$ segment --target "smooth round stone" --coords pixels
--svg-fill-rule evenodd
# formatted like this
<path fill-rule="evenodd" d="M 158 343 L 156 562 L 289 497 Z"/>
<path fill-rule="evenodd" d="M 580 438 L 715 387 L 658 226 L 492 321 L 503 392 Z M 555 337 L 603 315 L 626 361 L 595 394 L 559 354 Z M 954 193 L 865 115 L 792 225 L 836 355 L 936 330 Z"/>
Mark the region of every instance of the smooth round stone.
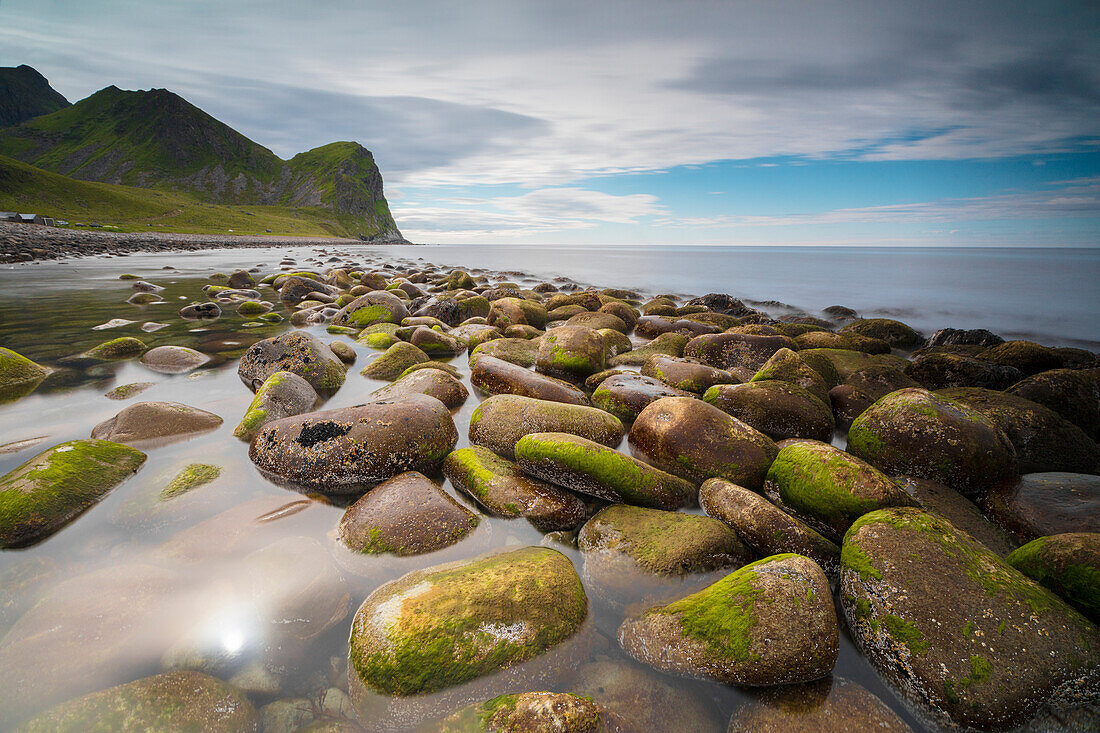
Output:
<path fill-rule="evenodd" d="M 597 331 L 587 327 L 566 325 L 551 329 L 541 337 L 538 354 L 536 358 L 536 371 L 573 382 L 583 382 L 589 375 L 604 370 L 606 344 Z"/>
<path fill-rule="evenodd" d="M 128 359 L 141 354 L 146 348 L 145 342 L 133 337 L 121 337 L 102 343 L 90 349 L 84 353 L 85 357 L 98 360 L 119 360 Z"/>
<path fill-rule="evenodd" d="M 1024 375 L 1029 376 L 1049 370 L 1062 368 L 1065 364 L 1062 356 L 1054 349 L 1026 340 L 1005 341 L 989 348 L 979 354 L 980 358 L 999 364 L 1016 368 L 1021 371 Z"/>
<path fill-rule="evenodd" d="M 375 290 L 358 297 L 340 309 L 332 318 L 333 325 L 360 328 L 365 328 L 373 324 L 381 322 L 400 323 L 409 315 L 405 304 L 399 297 L 385 290 Z"/>
<path fill-rule="evenodd" d="M 179 310 L 179 315 L 185 319 L 214 319 L 220 317 L 222 311 L 219 305 L 210 301 L 201 303 L 194 303 L 184 307 Z"/>
<path fill-rule="evenodd" d="M 424 368 L 409 372 L 392 383 L 375 390 L 369 394 L 372 400 L 397 399 L 410 394 L 422 394 L 434 397 L 444 403 L 448 409 L 454 409 L 462 405 L 468 397 L 468 391 L 459 379 L 442 369 Z"/>
<path fill-rule="evenodd" d="M 657 355 L 682 356 L 689 337 L 674 333 L 664 333 L 645 344 L 611 358 L 607 362 L 609 367 L 631 366 L 640 367 L 652 356 Z"/>
<path fill-rule="evenodd" d="M 839 630 L 828 580 L 819 566 L 807 557 L 792 554 L 769 557 L 743 567 L 702 591 L 626 619 L 619 628 L 618 641 L 628 655 L 661 671 L 742 686 L 762 686 L 811 681 L 826 676 L 833 668 L 839 652 Z"/>
<path fill-rule="evenodd" d="M 480 390 L 489 394 L 512 394 L 539 399 L 587 406 L 589 402 L 583 391 L 568 382 L 534 372 L 507 361 L 483 354 L 479 354 L 472 358 L 471 369 L 471 383 Z"/>
<path fill-rule="evenodd" d="M 312 488 L 327 494 L 353 494 L 406 471 L 434 472 L 457 442 L 458 434 L 449 411 L 438 399 L 424 395 L 409 395 L 398 400 L 383 400 L 353 407 L 317 412 L 281 419 L 264 426 L 251 443 L 249 454 L 251 459 L 264 473 L 297 486 Z"/>
<path fill-rule="evenodd" d="M 615 416 L 625 423 L 632 423 L 649 404 L 664 397 L 693 397 L 691 393 L 672 387 L 652 377 L 643 376 L 639 374 L 623 374 L 610 376 L 598 385 L 592 396 L 593 405 Z"/>
<path fill-rule="evenodd" d="M 523 338 L 499 338 L 483 342 L 472 349 L 469 361 L 471 366 L 479 355 L 491 356 L 524 367 L 533 367 L 537 358 L 538 342 Z"/>
<path fill-rule="evenodd" d="M 160 445 L 214 430 L 222 425 L 224 419 L 210 412 L 176 402 L 140 402 L 126 407 L 113 417 L 95 426 L 91 434 L 92 438 L 134 445 Z"/>
<path fill-rule="evenodd" d="M 261 428 L 272 421 L 305 413 L 312 409 L 318 398 L 317 393 L 305 379 L 291 372 L 280 371 L 272 374 L 257 391 L 243 418 L 234 431 L 234 435 L 241 439 L 250 441 Z"/>
<path fill-rule="evenodd" d="M 698 484 L 711 477 L 720 477 L 751 488 L 761 487 L 768 467 L 779 451 L 772 440 L 753 428 L 711 405 L 690 397 L 667 397 L 653 402 L 640 413 L 629 433 L 630 445 L 662 469 Z"/>
<path fill-rule="evenodd" d="M 629 336 L 613 329 L 604 328 L 596 331 L 600 336 L 604 343 L 606 357 L 613 357 L 631 351 L 634 345 Z"/>
<path fill-rule="evenodd" d="M 889 354 L 891 350 L 890 344 L 883 340 L 854 333 L 835 333 L 827 331 L 810 331 L 794 337 L 794 342 L 799 350 L 817 349 L 846 350 L 871 355 Z"/>
<path fill-rule="evenodd" d="M 918 383 L 909 377 L 902 371 L 892 366 L 881 365 L 869 367 L 850 374 L 842 383 L 831 388 L 828 394 L 838 428 L 847 430 L 855 419 L 869 407 L 887 394 L 904 388 L 921 387 Z"/>
<path fill-rule="evenodd" d="M 1006 557 L 1006 562 L 1045 587 L 1076 608 L 1094 623 L 1100 622 L 1100 532 L 1074 532 L 1038 538 L 1017 549 Z"/>
<path fill-rule="evenodd" d="M 1009 532 L 1022 544 L 1042 536 L 1074 532 L 1100 532 L 1100 476 L 1062 472 L 1029 473 L 1003 482 L 993 487 L 981 501 L 980 506 L 996 523 Z"/>
<path fill-rule="evenodd" d="M 430 357 L 415 345 L 404 341 L 397 341 L 366 365 L 361 371 L 362 375 L 373 379 L 386 380 L 394 380 L 411 366 L 429 361 Z"/>
<path fill-rule="evenodd" d="M 884 702 L 865 688 L 852 681 L 834 676 L 816 682 L 773 688 L 736 710 L 731 718 L 727 733 L 850 733 L 854 731 L 877 731 L 883 733 L 911 733 L 912 729 Z"/>
<path fill-rule="evenodd" d="M 547 311 L 540 303 L 515 297 L 504 297 L 493 300 L 487 318 L 488 325 L 504 329 L 512 325 L 529 325 L 539 329 L 545 326 L 547 318 Z"/>
<path fill-rule="evenodd" d="M 507 518 L 524 517 L 538 530 L 544 532 L 571 530 L 578 526 L 586 517 L 586 507 L 581 499 L 560 488 L 526 475 L 513 463 L 480 446 L 455 450 L 446 457 L 442 469 L 444 474 L 456 488 L 473 498 L 492 515 Z"/>
<path fill-rule="evenodd" d="M 238 363 L 238 376 L 251 389 L 256 390 L 276 371 L 289 371 L 303 378 L 319 393 L 330 393 L 335 391 L 344 383 L 346 367 L 330 348 L 311 334 L 300 331 L 293 331 L 279 336 L 259 341 L 251 345 Z"/>
<path fill-rule="evenodd" d="M 469 436 L 471 443 L 485 447 L 509 460 L 514 459 L 514 446 L 524 435 L 544 432 L 569 433 L 609 446 L 617 446 L 625 433 L 623 425 L 616 417 L 596 408 L 514 395 L 501 394 L 489 397 L 476 408 L 470 420 Z"/>
<path fill-rule="evenodd" d="M 741 539 L 760 554 L 767 556 L 793 552 L 806 556 L 818 563 L 830 578 L 835 578 L 839 571 L 840 550 L 838 546 L 801 521 L 787 514 L 759 494 L 722 479 L 712 478 L 703 483 L 699 496 L 700 506 L 707 515 L 723 522 L 734 530 Z"/>
<path fill-rule="evenodd" d="M 737 384 L 740 380 L 728 371 L 712 367 L 698 360 L 685 357 L 675 357 L 658 354 L 650 357 L 642 367 L 641 371 L 643 375 L 655 378 L 674 388 L 694 393 L 701 394 L 711 387 L 718 384 Z"/>
<path fill-rule="evenodd" d="M 691 340 L 684 349 L 683 356 L 697 358 L 716 368 L 727 369 L 742 367 L 757 371 L 778 351 L 783 348 L 794 349 L 794 342 L 789 337 L 730 333 L 699 336 Z"/>
<path fill-rule="evenodd" d="M 483 343 L 497 339 L 503 338 L 503 333 L 495 327 L 484 324 L 464 324 L 452 330 L 450 335 L 466 344 L 467 348 L 471 351 Z"/>
<path fill-rule="evenodd" d="M 421 473 L 410 471 L 384 481 L 360 498 L 345 511 L 338 528 L 340 541 L 353 550 L 370 554 L 391 553 L 400 556 L 416 555 L 441 549 L 464 539 L 479 523 L 477 516 L 457 502 Z"/>
<path fill-rule="evenodd" d="M 977 505 L 953 489 L 929 480 L 904 476 L 892 477 L 903 490 L 916 500 L 921 507 L 947 519 L 956 527 L 966 532 L 997 554 L 1003 557 L 1007 555 L 1019 546 L 1019 542 L 984 515 Z"/>
<path fill-rule="evenodd" d="M 796 385 L 808 391 L 828 406 L 828 395 L 829 385 L 823 377 L 792 350 L 784 348 L 777 350 L 754 375 L 751 381 L 758 382 L 776 380 Z"/>
<path fill-rule="evenodd" d="M 1022 379 L 1024 375 L 1018 369 L 963 355 L 941 352 L 921 354 L 905 370 L 906 374 L 927 389 L 938 390 L 954 387 L 973 387 L 1003 390 Z"/>
<path fill-rule="evenodd" d="M 654 339 L 665 333 L 673 333 L 689 337 L 694 337 L 699 335 L 720 333 L 722 329 L 715 325 L 692 320 L 667 317 L 655 314 L 648 314 L 641 317 L 636 321 L 635 331 L 638 335 L 647 338 Z M 671 312 L 669 316 L 675 316 Z"/>
<path fill-rule="evenodd" d="M 153 348 L 145 352 L 140 360 L 146 367 L 161 373 L 176 374 L 188 372 L 210 362 L 210 357 L 198 351 L 185 347 L 167 345 Z"/>
<path fill-rule="evenodd" d="M 431 357 L 445 357 L 458 355 L 466 350 L 466 343 L 444 332 L 423 326 L 416 326 L 410 337 L 410 343 L 419 348 Z"/>
<path fill-rule="evenodd" d="M 1068 369 L 1053 369 L 1027 378 L 1010 387 L 1008 392 L 1043 405 L 1082 428 L 1093 440 L 1100 440 L 1100 368 L 1074 370 Z"/>
<path fill-rule="evenodd" d="M 833 414 L 829 405 L 821 401 L 811 392 L 795 384 L 778 380 L 754 381 L 742 384 L 718 385 L 710 388 L 703 396 L 703 400 L 777 441 L 792 438 L 806 438 L 823 441 L 830 440 L 835 428 Z"/>
<path fill-rule="evenodd" d="M 924 338 L 912 328 L 906 324 L 896 320 L 881 318 L 871 318 L 852 321 L 841 328 L 841 333 L 855 333 L 860 335 L 885 341 L 892 347 L 903 349 L 913 349 L 923 344 Z"/>
<path fill-rule="evenodd" d="M 49 374 L 50 370 L 14 351 L 0 347 L 0 401 L 6 401 L 19 398 L 33 391 Z"/>

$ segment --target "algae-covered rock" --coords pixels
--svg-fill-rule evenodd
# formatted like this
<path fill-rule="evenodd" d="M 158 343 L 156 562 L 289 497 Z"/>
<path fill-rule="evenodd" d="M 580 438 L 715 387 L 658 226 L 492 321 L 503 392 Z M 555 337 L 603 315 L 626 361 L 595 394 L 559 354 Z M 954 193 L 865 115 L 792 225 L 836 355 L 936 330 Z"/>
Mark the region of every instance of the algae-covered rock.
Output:
<path fill-rule="evenodd" d="M 424 395 L 409 395 L 397 400 L 384 400 L 351 407 L 310 413 L 275 421 L 263 427 L 250 445 L 249 458 L 266 474 L 298 486 L 314 488 L 325 494 L 355 494 L 379 482 L 410 470 L 428 473 L 435 471 L 457 442 L 458 434 L 449 411 L 438 399 Z"/>
<path fill-rule="evenodd" d="M 1045 588 L 1025 577 L 973 538 L 936 515 L 918 508 L 889 508 L 864 515 L 847 531 L 842 548 L 841 602 L 853 636 L 864 655 L 906 700 L 938 725 L 1001 730 L 1024 722 L 1042 703 L 1094 692 L 1100 667 L 1100 631 Z"/>
<path fill-rule="evenodd" d="M 21 733 L 48 733 L 98 731 L 142 732 L 149 731 L 183 731 L 187 730 L 234 733 L 241 731 L 260 731 L 259 716 L 243 692 L 213 677 L 196 672 L 175 671 L 144 678 L 84 696 L 57 706 L 36 716 L 18 728 Z"/>
<path fill-rule="evenodd" d="M 1079 428 L 1048 408 L 1013 394 L 974 387 L 945 389 L 937 392 L 940 396 L 966 405 L 988 417 L 1005 433 L 1016 451 L 1018 471 L 1024 473 L 1059 471 L 1077 473 L 1097 473 L 1100 454 L 1096 444 Z"/>
<path fill-rule="evenodd" d="M 839 632 L 828 581 L 820 567 L 808 558 L 794 554 L 772 556 L 741 568 L 706 589 L 624 621 L 617 632 L 620 645 L 631 656 L 662 671 L 745 686 L 785 684 L 815 680 L 829 674 L 837 659 L 839 647 Z"/>
<path fill-rule="evenodd" d="M 468 391 L 458 378 L 441 369 L 428 368 L 408 371 L 392 383 L 375 390 L 369 394 L 372 400 L 389 399 L 397 399 L 408 394 L 425 394 L 440 400 L 450 409 L 454 409 L 463 404 L 469 395 Z"/>
<path fill-rule="evenodd" d="M 574 314 L 565 323 L 570 326 L 588 327 L 594 330 L 611 329 L 627 334 L 632 330 L 634 324 L 633 320 L 625 320 L 612 313 L 599 311 Z"/>
<path fill-rule="evenodd" d="M 1007 480 L 993 487 L 982 499 L 980 504 L 985 513 L 1022 543 L 1044 536 L 1073 532 L 1100 532 L 1100 476 L 1061 472 L 1044 472 L 1027 474 Z"/>
<path fill-rule="evenodd" d="M 319 397 L 307 380 L 289 371 L 277 371 L 267 378 L 263 384 L 257 391 L 243 418 L 234 431 L 234 435 L 243 440 L 250 441 L 263 426 L 275 420 L 304 413 L 312 409 Z"/>
<path fill-rule="evenodd" d="M 629 366 L 639 367 L 645 364 L 648 359 L 654 355 L 683 356 L 685 348 L 689 340 L 687 336 L 677 333 L 663 333 L 644 345 L 636 347 L 630 351 L 613 357 L 607 361 L 609 367 Z"/>
<path fill-rule="evenodd" d="M 569 325 L 551 329 L 541 338 L 535 367 L 538 372 L 575 382 L 583 382 L 586 377 L 604 369 L 606 345 L 603 338 L 594 329 L 583 326 Z"/>
<path fill-rule="evenodd" d="M 716 384 L 737 384 L 740 380 L 730 372 L 712 367 L 696 359 L 655 354 L 646 361 L 641 370 L 643 375 L 655 378 L 674 388 L 700 394 Z"/>
<path fill-rule="evenodd" d="M 216 429 L 223 423 L 222 418 L 210 412 L 176 402 L 139 402 L 126 407 L 113 417 L 95 426 L 92 431 L 91 438 L 136 445 L 159 445 L 187 438 Z"/>
<path fill-rule="evenodd" d="M 1017 549 L 1005 558 L 1007 563 L 1045 587 L 1076 608 L 1095 623 L 1100 622 L 1100 533 L 1090 532 L 1076 532 L 1040 537 Z"/>
<path fill-rule="evenodd" d="M 895 481 L 923 508 L 945 518 L 957 528 L 966 532 L 998 555 L 1004 557 L 1020 545 L 1010 534 L 988 519 L 974 503 L 953 489 L 933 481 L 912 477 L 895 477 Z"/>
<path fill-rule="evenodd" d="M 396 323 L 383 322 L 374 324 L 361 330 L 358 335 L 356 341 L 373 349 L 384 350 L 401 341 L 395 333 L 402 327 Z"/>
<path fill-rule="evenodd" d="M 867 512 L 892 506 L 915 506 L 916 502 L 894 481 L 867 463 L 833 446 L 815 441 L 793 441 L 783 446 L 767 473 L 767 488 L 779 496 L 787 507 L 822 524 L 839 538 L 854 521 Z"/>
<path fill-rule="evenodd" d="M 335 392 L 344 383 L 346 366 L 327 346 L 311 334 L 300 331 L 293 331 L 268 339 L 262 340 L 252 345 L 241 358 L 238 365 L 238 375 L 250 389 L 256 390 L 276 371 L 289 371 L 305 379 L 313 389 L 322 394 Z"/>
<path fill-rule="evenodd" d="M 351 365 L 358 359 L 355 351 L 348 343 L 341 341 L 333 341 L 327 345 L 331 350 L 344 364 Z"/>
<path fill-rule="evenodd" d="M 523 338 L 498 338 L 481 343 L 472 349 L 469 360 L 471 364 L 482 354 L 493 357 L 524 367 L 531 367 L 535 364 L 539 347 L 539 342 Z"/>
<path fill-rule="evenodd" d="M 691 483 L 617 451 L 584 438 L 565 433 L 543 432 L 524 436 L 515 444 L 515 458 L 524 472 L 559 486 L 610 501 L 664 509 L 674 509 L 696 503 L 697 487 Z"/>
<path fill-rule="evenodd" d="M 377 323 L 384 322 L 399 324 L 402 320 L 408 316 L 408 311 L 404 302 L 394 294 L 383 290 L 375 290 L 358 297 L 339 310 L 332 318 L 331 323 L 337 326 L 347 326 L 362 329 Z"/>
<path fill-rule="evenodd" d="M 751 381 L 756 382 L 771 380 L 777 380 L 798 386 L 808 391 L 824 403 L 828 404 L 829 385 L 824 378 L 795 352 L 787 348 L 783 348 L 774 353 L 754 375 Z"/>
<path fill-rule="evenodd" d="M 374 554 L 391 553 L 399 556 L 416 555 L 441 549 L 462 540 L 478 525 L 478 517 L 453 499 L 423 474 L 411 471 L 383 481 L 345 510 L 338 529 L 340 540 L 354 551 Z"/>
<path fill-rule="evenodd" d="M 107 361 L 128 359 L 142 354 L 147 348 L 142 340 L 132 337 L 120 337 L 115 339 L 102 343 L 88 350 L 84 355 L 89 358 Z"/>
<path fill-rule="evenodd" d="M 33 391 L 46 377 L 50 373 L 48 369 L 12 350 L 0 347 L 0 402 L 12 400 L 26 395 Z"/>
<path fill-rule="evenodd" d="M 730 721 L 727 733 L 849 733 L 853 731 L 879 731 L 883 733 L 911 733 L 911 728 L 879 698 L 856 682 L 832 676 L 815 682 L 773 688 L 763 692 L 757 699 L 737 709 Z"/>
<path fill-rule="evenodd" d="M 487 317 L 488 325 L 495 326 L 502 329 L 512 325 L 529 325 L 540 329 L 545 326 L 547 319 L 547 313 L 545 307 L 536 302 L 516 297 L 504 297 L 493 301 Z"/>
<path fill-rule="evenodd" d="M 712 366 L 722 369 L 745 368 L 757 371 L 777 352 L 782 348 L 792 349 L 797 348 L 793 340 L 784 336 L 774 336 L 737 333 L 723 333 L 699 336 L 691 340 L 684 349 L 684 356 L 697 358 Z"/>
<path fill-rule="evenodd" d="M 760 487 L 770 464 L 778 451 L 773 441 L 762 433 L 711 405 L 691 397 L 669 397 L 657 400 L 645 408 L 634 423 L 629 434 L 630 445 L 662 469 L 698 484 L 711 477 L 720 477 L 751 488 Z"/>
<path fill-rule="evenodd" d="M 611 376 L 600 383 L 593 392 L 592 399 L 593 405 L 615 416 L 624 423 L 631 423 L 636 419 L 643 409 L 653 402 L 664 397 L 694 397 L 691 393 L 672 387 L 654 378 L 631 373 Z"/>
<path fill-rule="evenodd" d="M 162 500 L 170 500 L 184 494 L 193 489 L 216 480 L 221 474 L 222 470 L 220 466 L 209 464 L 190 464 L 178 473 L 164 488 L 159 495 Z"/>
<path fill-rule="evenodd" d="M 910 326 L 899 321 L 883 318 L 871 318 L 852 321 L 841 328 L 841 333 L 854 333 L 871 338 L 880 339 L 899 349 L 915 349 L 924 342 L 924 338 Z"/>
<path fill-rule="evenodd" d="M 444 358 L 460 354 L 466 350 L 466 343 L 445 332 L 424 326 L 417 326 L 410 335 L 409 340 L 411 344 L 417 347 L 431 357 Z"/>
<path fill-rule="evenodd" d="M 881 365 L 864 368 L 849 375 L 842 382 L 829 390 L 829 400 L 832 406 L 837 426 L 845 430 L 849 428 L 852 422 L 869 407 L 887 394 L 905 388 L 920 387 L 921 385 L 894 366 Z"/>
<path fill-rule="evenodd" d="M 539 399 L 579 405 L 588 405 L 588 399 L 584 392 L 569 382 L 537 373 L 507 361 L 483 354 L 479 354 L 472 358 L 470 383 L 487 394 L 512 394 Z"/>
<path fill-rule="evenodd" d="M 906 360 L 888 355 L 874 355 L 852 350 L 833 348 L 814 348 L 798 350 L 798 356 L 825 379 L 827 385 L 831 388 L 845 381 L 854 373 L 872 367 L 893 366 L 902 370 L 909 364 Z"/>
<path fill-rule="evenodd" d="M 1049 370 L 1024 379 L 1010 387 L 1008 392 L 1048 407 L 1079 427 L 1094 440 L 1100 440 L 1100 368 L 1078 370 L 1064 369 Z"/>
<path fill-rule="evenodd" d="M 866 410 L 851 425 L 848 440 L 848 451 L 886 473 L 910 475 L 933 480 L 951 487 L 968 496 L 974 496 L 998 481 L 1013 476 L 1016 471 L 1016 454 L 1007 436 L 993 421 L 970 407 L 922 389 L 910 388 L 888 394 Z"/>
<path fill-rule="evenodd" d="M 56 532 L 78 515 L 96 503 L 112 489 L 139 469 L 147 457 L 144 453 L 124 445 L 102 440 L 74 440 L 55 446 L 37 455 L 0 478 L 0 547 L 8 548 L 32 544 Z"/>
<path fill-rule="evenodd" d="M 349 674 L 368 688 L 386 695 L 407 696 L 436 691 L 481 677 L 535 658 L 576 634 L 587 616 L 587 598 L 572 563 L 559 552 L 544 548 L 527 548 L 414 571 L 373 591 L 356 612 L 351 629 Z"/>
<path fill-rule="evenodd" d="M 829 331 L 811 331 L 794 336 L 794 341 L 798 348 L 802 350 L 818 349 L 841 350 L 846 350 L 871 354 L 888 354 L 892 351 L 890 344 L 883 340 L 869 337 L 854 333 L 836 333 Z"/>
<path fill-rule="evenodd" d="M 760 495 L 745 488 L 718 478 L 712 478 L 703 483 L 699 496 L 700 505 L 707 515 L 723 522 L 734 530 L 741 539 L 760 554 L 766 556 L 794 552 L 813 559 L 832 579 L 838 574 L 840 550 L 838 546 L 801 521 L 787 514 Z"/>
<path fill-rule="evenodd" d="M 597 408 L 508 394 L 492 395 L 478 406 L 470 418 L 469 437 L 473 444 L 483 446 L 510 460 L 514 459 L 514 445 L 525 435 L 545 432 L 570 433 L 609 446 L 615 446 L 620 442 L 625 432 L 623 425 L 615 416 Z"/>
<path fill-rule="evenodd" d="M 386 380 L 394 380 L 409 367 L 415 364 L 429 361 L 430 357 L 418 347 L 408 342 L 398 341 L 366 365 L 361 371 L 362 375 L 373 379 Z"/>
<path fill-rule="evenodd" d="M 729 385 L 719 385 L 709 388 L 702 398 L 705 402 L 736 418 L 774 440 L 805 438 L 823 441 L 830 440 L 835 427 L 832 409 L 813 393 L 793 383 L 777 380 L 758 381 L 754 380 L 743 384 Z"/>
<path fill-rule="evenodd" d="M 452 330 L 450 335 L 466 344 L 467 348 L 472 351 L 483 343 L 498 339 L 503 338 L 503 334 L 499 328 L 485 324 L 474 324 L 464 324 Z"/>
<path fill-rule="evenodd" d="M 606 357 L 612 357 L 629 352 L 635 347 L 629 336 L 619 331 L 612 329 L 604 328 L 596 330 L 604 343 Z"/>
<path fill-rule="evenodd" d="M 1006 341 L 989 348 L 979 354 L 979 358 L 1002 365 L 1016 368 L 1026 376 L 1030 376 L 1044 371 L 1062 368 L 1064 364 L 1064 357 L 1055 350 L 1030 341 L 1023 340 Z"/>
<path fill-rule="evenodd" d="M 721 333 L 722 328 L 716 325 L 699 321 L 694 319 L 666 317 L 650 314 L 638 319 L 635 326 L 635 333 L 641 337 L 655 339 L 659 336 L 670 333 L 683 336 L 689 339 L 699 335 Z M 675 316 L 675 313 L 669 313 L 668 316 Z"/>
<path fill-rule="evenodd" d="M 906 374 L 924 387 L 931 390 L 939 390 L 951 387 L 975 387 L 999 390 L 1005 389 L 1024 377 L 1021 371 L 1015 368 L 963 355 L 943 352 L 923 353 L 905 368 Z"/>
<path fill-rule="evenodd" d="M 540 733 L 547 730 L 556 733 L 609 733 L 622 730 L 614 715 L 590 699 L 567 693 L 543 692 L 525 692 L 504 695 L 464 708 L 441 720 L 428 723 L 417 729 L 418 733 Z"/>
<path fill-rule="evenodd" d="M 141 357 L 140 362 L 148 368 L 161 373 L 178 374 L 191 371 L 209 362 L 211 358 L 204 353 L 185 347 L 168 345 L 153 348 L 145 352 Z"/>

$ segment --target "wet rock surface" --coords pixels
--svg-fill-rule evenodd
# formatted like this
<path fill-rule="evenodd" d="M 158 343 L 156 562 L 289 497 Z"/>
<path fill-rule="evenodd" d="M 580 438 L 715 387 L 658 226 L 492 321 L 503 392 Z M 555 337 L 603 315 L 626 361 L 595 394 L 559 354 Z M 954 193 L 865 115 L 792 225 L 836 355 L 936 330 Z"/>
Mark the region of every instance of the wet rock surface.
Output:
<path fill-rule="evenodd" d="M 525 435 L 548 432 L 572 434 L 610 447 L 619 444 L 625 433 L 625 429 L 617 417 L 605 411 L 591 407 L 508 394 L 490 396 L 476 408 L 470 419 L 469 436 L 471 443 L 488 448 L 504 458 L 511 460 L 515 458 L 514 446 Z"/>
<path fill-rule="evenodd" d="M 1028 474 L 1007 480 L 993 487 L 982 499 L 980 504 L 988 516 L 1017 539 L 1022 544 L 1042 536 L 1078 531 L 1093 532 L 1100 531 L 1100 476 L 1059 472 L 1045 472 Z"/>
<path fill-rule="evenodd" d="M 173 402 L 141 402 L 126 407 L 116 415 L 93 428 L 91 438 L 138 446 L 154 446 L 185 439 L 194 435 L 217 429 L 223 422 L 222 418 L 204 410 Z"/>
<path fill-rule="evenodd" d="M 346 368 L 342 361 L 325 345 L 315 337 L 305 332 L 293 331 L 286 334 L 257 342 L 241 357 L 238 367 L 238 374 L 246 385 L 255 390 L 276 371 L 289 371 L 307 380 L 317 392 L 331 392 L 339 388 L 344 382 Z"/>

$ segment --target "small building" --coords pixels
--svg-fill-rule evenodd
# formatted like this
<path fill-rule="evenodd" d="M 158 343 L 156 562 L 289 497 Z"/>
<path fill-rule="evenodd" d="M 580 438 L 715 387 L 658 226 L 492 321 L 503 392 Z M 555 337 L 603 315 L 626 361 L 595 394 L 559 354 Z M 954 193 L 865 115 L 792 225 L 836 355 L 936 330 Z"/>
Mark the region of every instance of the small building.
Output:
<path fill-rule="evenodd" d="M 21 213 L 18 215 L 20 223 L 29 224 L 43 225 L 45 221 L 43 216 L 36 214 L 31 214 Z"/>
<path fill-rule="evenodd" d="M 43 217 L 43 222 L 42 220 L 43 225 L 51 227 L 55 226 L 55 220 L 50 217 Z"/>
<path fill-rule="evenodd" d="M 14 212 L 10 212 L 0 211 L 0 222 L 19 222 L 19 217 L 18 213 Z"/>

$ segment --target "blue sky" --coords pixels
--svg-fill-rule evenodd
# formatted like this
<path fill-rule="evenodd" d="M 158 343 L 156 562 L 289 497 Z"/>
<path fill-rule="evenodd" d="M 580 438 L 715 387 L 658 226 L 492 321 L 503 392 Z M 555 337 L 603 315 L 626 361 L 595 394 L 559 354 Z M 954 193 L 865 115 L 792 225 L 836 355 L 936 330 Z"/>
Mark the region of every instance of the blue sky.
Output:
<path fill-rule="evenodd" d="M 1100 6 L 1093 2 L 850 2 L 606 0 L 602 2 L 487 0 L 478 3 L 225 0 L 166 4 L 134 0 L 0 0 L 0 65 L 32 64 L 73 102 L 104 86 L 170 88 L 283 157 L 337 139 L 355 139 L 375 152 L 399 226 L 412 241 L 439 242 L 1094 246 L 1100 244 Z"/>

